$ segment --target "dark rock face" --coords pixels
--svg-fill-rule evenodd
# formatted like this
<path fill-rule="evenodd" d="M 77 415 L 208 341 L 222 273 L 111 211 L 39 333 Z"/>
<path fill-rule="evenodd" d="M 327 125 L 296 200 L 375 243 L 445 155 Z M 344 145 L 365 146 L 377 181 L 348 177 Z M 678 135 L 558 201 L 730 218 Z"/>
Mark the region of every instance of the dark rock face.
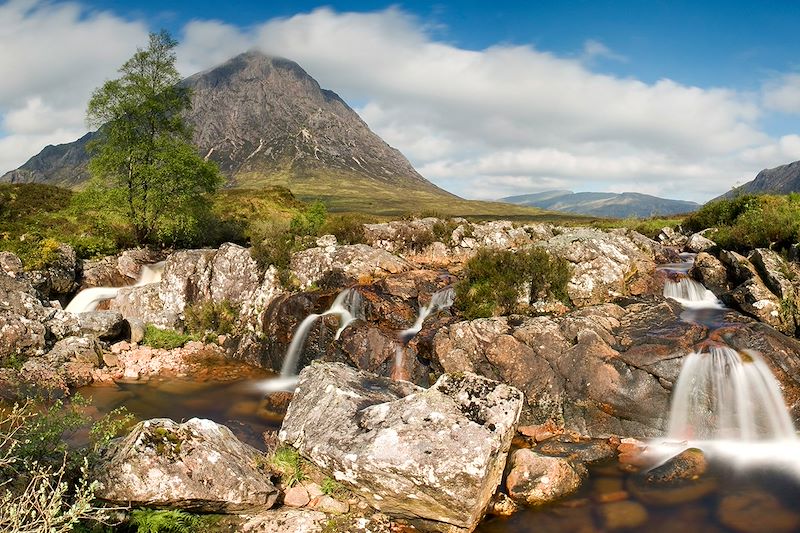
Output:
<path fill-rule="evenodd" d="M 401 153 L 381 140 L 342 99 L 331 91 L 325 90 L 297 64 L 285 59 L 269 57 L 256 51 L 239 55 L 215 68 L 194 75 L 181 82 L 193 91 L 192 106 L 186 117 L 194 133 L 193 141 L 201 155 L 218 163 L 232 185 L 247 185 L 277 174 L 289 175 L 289 186 L 297 180 L 307 180 L 323 173 L 360 178 L 387 185 L 427 190 L 446 197 L 451 196 L 419 175 Z M 19 168 L 4 175 L 0 182 L 35 182 L 74 186 L 88 178 L 86 145 L 97 134 L 91 133 L 72 143 L 48 147 Z"/>
<path fill-rule="evenodd" d="M 500 481 L 522 404 L 522 394 L 512 387 L 472 374 L 444 375 L 428 390 L 421 389 L 407 382 L 396 382 L 338 364 L 314 364 L 304 369 L 279 435 L 281 441 L 296 447 L 303 455 L 366 498 L 373 507 L 388 514 L 413 520 L 420 519 L 471 531 L 482 517 Z"/>

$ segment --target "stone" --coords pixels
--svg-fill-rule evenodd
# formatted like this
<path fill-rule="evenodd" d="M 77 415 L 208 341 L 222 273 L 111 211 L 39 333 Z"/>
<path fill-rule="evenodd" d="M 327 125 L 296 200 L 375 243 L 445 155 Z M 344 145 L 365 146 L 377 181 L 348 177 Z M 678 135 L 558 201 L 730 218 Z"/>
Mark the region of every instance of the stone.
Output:
<path fill-rule="evenodd" d="M 587 475 L 586 469 L 580 465 L 563 458 L 540 455 L 527 448 L 521 448 L 510 454 L 508 466 L 509 472 L 506 479 L 506 486 L 509 496 L 516 502 L 534 506 L 550 503 L 558 500 L 576 491 L 581 485 Z"/>
<path fill-rule="evenodd" d="M 687 244 L 688 237 L 667 226 L 667 227 L 662 228 L 658 236 L 658 240 L 664 245 L 673 247 L 682 248 Z"/>
<path fill-rule="evenodd" d="M 173 328 L 178 325 L 179 317 L 175 312 L 165 311 L 164 303 L 161 298 L 159 290 L 159 284 L 149 284 L 151 285 L 124 287 L 119 290 L 116 297 L 111 301 L 110 310 L 119 312 L 129 323 L 135 320 L 145 324 L 150 323 L 163 328 Z"/>
<path fill-rule="evenodd" d="M 69 391 L 69 386 L 65 377 L 63 368 L 58 369 L 54 368 L 51 362 L 42 357 L 31 357 L 24 362 L 19 372 L 19 377 L 26 389 L 33 389 L 32 393 L 29 391 L 29 396 L 34 397 L 38 396 L 49 399 L 56 399 L 68 395 Z"/>
<path fill-rule="evenodd" d="M 782 312 L 781 300 L 771 292 L 759 277 L 755 276 L 744 282 L 730 292 L 725 294 L 722 298 L 725 303 L 734 306 L 742 312 L 774 327 L 784 333 L 791 335 L 795 332 L 794 318 L 789 316 Z"/>
<path fill-rule="evenodd" d="M 645 475 L 646 481 L 651 484 L 672 484 L 683 481 L 694 481 L 701 477 L 706 471 L 708 466 L 707 461 L 702 451 L 696 448 L 691 448 L 683 451 L 663 464 L 649 470 Z"/>
<path fill-rule="evenodd" d="M 23 272 L 23 265 L 21 260 L 14 253 L 4 251 L 0 253 L 0 270 L 11 277 L 15 277 Z"/>
<path fill-rule="evenodd" d="M 648 521 L 648 513 L 644 506 L 637 502 L 633 501 L 620 501 L 609 503 L 599 506 L 599 513 L 605 529 L 611 531 L 622 529 L 631 529 L 643 526 Z"/>
<path fill-rule="evenodd" d="M 708 289 L 718 296 L 727 291 L 731 288 L 726 267 L 721 261 L 712 255 L 706 252 L 700 252 L 696 257 L 693 265 L 690 271 L 690 276 L 700 282 Z"/>
<path fill-rule="evenodd" d="M 349 503 L 339 501 L 332 497 L 327 495 L 322 495 L 314 498 L 309 505 L 310 507 L 320 511 L 332 514 L 345 514 L 349 512 Z"/>
<path fill-rule="evenodd" d="M 777 253 L 768 249 L 759 248 L 751 252 L 748 259 L 756 268 L 762 280 L 772 293 L 781 298 L 794 299 L 796 292 L 792 282 L 788 276 L 796 276 L 787 262 Z"/>
<path fill-rule="evenodd" d="M 142 320 L 135 318 L 127 318 L 128 327 L 130 334 L 129 340 L 131 344 L 139 344 L 143 341 L 146 329 L 146 324 Z"/>
<path fill-rule="evenodd" d="M 493 497 L 487 510 L 487 514 L 497 516 L 508 517 L 519 511 L 519 506 L 507 494 L 498 491 Z"/>
<path fill-rule="evenodd" d="M 506 457 L 523 402 L 522 394 L 516 389 L 472 374 L 444 375 L 427 391 L 406 382 L 397 382 L 335 363 L 316 363 L 303 369 L 293 398 L 279 434 L 281 441 L 297 448 L 302 455 L 362 496 L 374 507 L 388 514 L 414 519 L 418 518 L 437 522 L 441 525 L 469 530 L 477 525 L 501 480 Z"/>
<path fill-rule="evenodd" d="M 317 247 L 323 247 L 336 246 L 338 243 L 337 239 L 335 235 L 328 234 L 318 237 L 315 242 Z"/>
<path fill-rule="evenodd" d="M 91 311 L 77 314 L 79 328 L 82 335 L 91 335 L 105 341 L 112 341 L 120 337 L 124 330 L 125 323 L 121 313 L 113 311 Z"/>
<path fill-rule="evenodd" d="M 753 491 L 730 494 L 723 497 L 719 505 L 717 514 L 721 523 L 735 531 L 746 533 L 777 533 L 797 531 L 800 527 L 800 514 L 787 508 L 774 496 L 767 492 Z"/>
<path fill-rule="evenodd" d="M 67 362 L 73 362 L 86 363 L 95 367 L 99 366 L 102 359 L 102 351 L 100 345 L 95 337 L 91 336 L 78 337 L 77 335 L 59 340 L 45 356 L 51 363 L 56 368 Z"/>
<path fill-rule="evenodd" d="M 26 279 L 15 279 L 4 272 L 0 272 L 0 359 L 11 357 L 29 357 L 43 355 L 47 345 L 47 330 L 44 324 L 55 314 L 55 309 L 45 307 L 45 303 L 40 300 L 37 292 Z"/>
<path fill-rule="evenodd" d="M 246 521 L 241 527 L 241 531 L 245 533 L 323 533 L 323 530 L 328 522 L 328 518 L 324 512 L 306 509 L 288 509 L 282 508 L 277 510 L 262 512 L 248 517 Z"/>
<path fill-rule="evenodd" d="M 283 502 L 284 505 L 290 507 L 297 507 L 297 508 L 306 506 L 310 501 L 309 493 L 305 488 L 299 485 L 295 485 L 287 490 L 284 495 Z"/>
<path fill-rule="evenodd" d="M 685 247 L 688 251 L 696 253 L 705 252 L 717 246 L 715 242 L 707 238 L 701 233 L 695 233 L 689 237 Z"/>
<path fill-rule="evenodd" d="M 194 418 L 180 424 L 168 419 L 152 419 L 138 423 L 127 436 L 113 441 L 103 452 L 93 475 L 103 485 L 94 494 L 101 500 L 121 505 L 165 507 L 219 513 L 267 509 L 274 505 L 278 497 L 278 490 L 273 486 L 264 470 L 257 467 L 261 455 L 258 451 L 238 441 L 229 428 L 207 420 Z"/>
<path fill-rule="evenodd" d="M 363 283 L 384 277 L 389 274 L 394 274 L 413 269 L 410 263 L 386 251 L 363 244 L 322 247 L 313 248 L 293 254 L 291 262 L 291 271 L 297 280 L 300 288 L 305 289 L 322 281 L 326 277 L 338 272 L 351 282 Z"/>
<path fill-rule="evenodd" d="M 735 252 L 726 250 L 722 250 L 719 255 L 720 261 L 727 267 L 730 280 L 734 286 L 745 282 L 754 277 L 759 276 L 753 264 L 745 257 Z"/>
<path fill-rule="evenodd" d="M 23 276 L 31 281 L 32 285 L 48 299 L 56 299 L 60 296 L 65 296 L 73 292 L 78 286 L 76 282 L 77 272 L 77 257 L 73 248 L 67 244 L 61 242 L 55 251 L 54 258 L 46 269 L 24 272 Z"/>

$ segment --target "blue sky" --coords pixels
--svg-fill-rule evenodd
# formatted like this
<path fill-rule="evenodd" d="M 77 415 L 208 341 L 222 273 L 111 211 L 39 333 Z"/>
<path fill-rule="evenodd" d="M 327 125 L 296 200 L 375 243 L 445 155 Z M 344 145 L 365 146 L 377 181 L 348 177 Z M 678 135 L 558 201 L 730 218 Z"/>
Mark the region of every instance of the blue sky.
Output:
<path fill-rule="evenodd" d="M 17 166 L 48 143 L 66 142 L 85 129 L 81 113 L 92 87 L 108 78 L 150 31 L 165 27 L 182 41 L 178 60 L 183 74 L 209 67 L 249 47 L 295 59 L 326 88 L 339 92 L 386 141 L 402 150 L 427 178 L 461 195 L 485 198 L 550 189 L 637 191 L 701 202 L 751 178 L 759 169 L 800 159 L 800 69 L 796 33 L 800 23 L 800 2 L 539 2 L 491 4 L 487 2 L 209 2 L 160 2 L 11 0 L 0 4 L 0 69 L 22 73 L 12 88 L 0 89 L 0 172 Z"/>

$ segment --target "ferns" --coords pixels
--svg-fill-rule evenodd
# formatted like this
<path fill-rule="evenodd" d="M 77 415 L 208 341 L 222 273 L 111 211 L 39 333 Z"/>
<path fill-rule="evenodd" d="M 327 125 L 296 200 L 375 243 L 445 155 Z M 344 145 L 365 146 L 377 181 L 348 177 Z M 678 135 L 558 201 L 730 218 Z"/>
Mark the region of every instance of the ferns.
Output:
<path fill-rule="evenodd" d="M 139 509 L 132 511 L 131 516 L 130 523 L 137 528 L 137 533 L 194 533 L 200 525 L 200 519 L 196 516 L 181 510 L 167 510 Z"/>

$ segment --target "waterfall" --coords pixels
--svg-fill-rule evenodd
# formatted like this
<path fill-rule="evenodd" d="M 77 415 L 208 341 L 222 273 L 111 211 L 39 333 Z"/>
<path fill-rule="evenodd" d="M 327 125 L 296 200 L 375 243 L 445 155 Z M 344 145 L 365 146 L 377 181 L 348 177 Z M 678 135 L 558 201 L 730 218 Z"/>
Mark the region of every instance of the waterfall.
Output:
<path fill-rule="evenodd" d="M 301 352 L 311 328 L 318 318 L 329 315 L 339 315 L 340 324 L 333 339 L 338 340 L 344 329 L 354 320 L 362 317 L 362 301 L 360 293 L 354 289 L 346 289 L 337 295 L 337 296 L 329 309 L 320 314 L 313 313 L 309 315 L 300 323 L 293 336 L 283 362 L 279 378 L 267 380 L 261 388 L 266 392 L 293 391 L 297 383 L 298 365 Z"/>
<path fill-rule="evenodd" d="M 790 440 L 795 438 L 795 431 L 777 381 L 760 355 L 752 351 L 740 352 L 724 346 L 711 346 L 707 352 L 693 352 L 685 359 L 680 375 L 673 392 L 668 433 L 668 438 L 674 440 L 701 440 L 734 439 L 746 441 L 771 440 Z"/>
<path fill-rule="evenodd" d="M 700 283 L 688 277 L 681 277 L 678 281 L 666 280 L 664 285 L 663 296 L 677 301 L 687 308 L 721 308 L 721 304 L 714 294 Z"/>
<path fill-rule="evenodd" d="M 75 313 L 94 311 L 100 302 L 116 297 L 121 287 L 92 287 L 81 291 L 69 302 L 64 311 Z M 161 261 L 150 265 L 142 265 L 139 276 L 134 286 L 141 286 L 153 283 L 160 282 L 164 267 L 165 262 Z"/>
<path fill-rule="evenodd" d="M 419 314 L 413 326 L 400 332 L 399 336 L 402 342 L 406 344 L 421 330 L 424 320 L 433 312 L 451 307 L 454 301 L 455 293 L 453 287 L 446 287 L 433 294 L 429 303 L 419 309 Z"/>

